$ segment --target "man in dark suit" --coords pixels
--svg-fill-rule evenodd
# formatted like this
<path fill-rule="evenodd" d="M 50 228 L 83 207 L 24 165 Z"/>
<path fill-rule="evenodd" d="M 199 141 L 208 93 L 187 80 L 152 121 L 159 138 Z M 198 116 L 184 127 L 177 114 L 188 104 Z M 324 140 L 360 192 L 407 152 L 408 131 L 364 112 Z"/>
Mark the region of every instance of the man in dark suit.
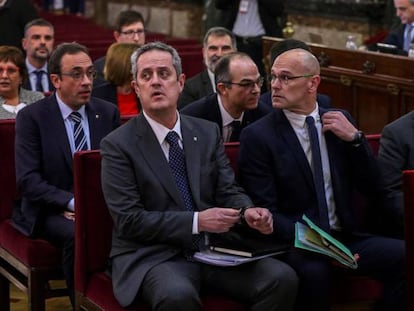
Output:
<path fill-rule="evenodd" d="M 273 258 L 266 258 L 234 268 L 227 268 L 201 264 L 192 260 L 191 253 L 199 248 L 205 234 L 226 232 L 240 220 L 239 208 L 251 207 L 243 210 L 245 228 L 264 238 L 273 232 L 271 215 L 268 210 L 252 206 L 250 199 L 235 182 L 234 175 L 227 159 L 217 126 L 210 122 L 178 114 L 177 101 L 184 83 L 180 59 L 176 50 L 160 42 L 153 42 L 143 46 L 134 53 L 132 59 L 133 84 L 142 104 L 143 111 L 138 116 L 110 134 L 101 143 L 103 193 L 114 222 L 111 256 L 111 266 L 114 294 L 122 306 L 129 306 L 137 299 L 146 302 L 152 310 L 201 310 L 199 290 L 214 290 L 244 302 L 252 310 L 292 310 L 296 294 L 297 279 L 295 274 L 289 266 Z M 181 159 L 181 165 L 176 164 Z"/>
<path fill-rule="evenodd" d="M 388 226 L 392 226 L 390 233 L 398 236 L 403 237 L 404 231 L 403 223 L 404 209 L 402 182 L 402 171 L 407 170 L 414 169 L 414 110 L 385 126 L 381 134 L 380 144 L 378 156 L 379 167 L 381 172 L 382 189 L 384 196 L 382 200 L 385 208 L 385 215 L 384 220 Z"/>
<path fill-rule="evenodd" d="M 21 111 L 16 119 L 16 140 L 15 144 L 16 166 L 16 176 L 19 193 L 21 194 L 21 203 L 15 206 L 13 217 L 14 225 L 27 236 L 41 237 L 62 248 L 63 254 L 63 271 L 73 304 L 74 232 L 75 206 L 73 190 L 73 153 L 78 150 L 98 149 L 101 139 L 120 124 L 119 113 L 115 106 L 108 102 L 90 97 L 95 71 L 86 47 L 75 43 L 65 43 L 58 46 L 51 56 L 49 64 L 50 75 L 56 90 L 54 94 L 31 105 Z"/>
<path fill-rule="evenodd" d="M 223 55 L 233 52 L 237 50 L 235 37 L 232 32 L 222 27 L 214 27 L 209 29 L 205 35 L 203 41 L 203 50 L 202 48 L 203 57 L 206 69 L 200 73 L 189 79 L 185 82 L 183 90 L 179 97 L 178 108 L 181 109 L 190 103 L 215 92 L 216 92 L 216 87 L 214 77 L 214 66 Z"/>
<path fill-rule="evenodd" d="M 42 92 L 50 92 L 54 90 L 53 85 L 49 77 L 48 70 L 48 60 L 53 50 L 54 44 L 54 28 L 52 24 L 43 19 L 36 19 L 26 24 L 25 29 L 25 34 L 22 40 L 23 49 L 26 51 L 26 65 L 29 76 L 29 78 L 23 86 L 25 89 Z"/>
<path fill-rule="evenodd" d="M 320 82 L 320 70 L 318 60 L 309 52 L 302 49 L 292 49 L 278 56 L 275 61 L 271 70 L 272 96 L 274 111 L 245 129 L 240 137 L 239 170 L 241 183 L 257 205 L 266 207 L 273 213 L 275 237 L 284 240 L 293 242 L 295 237 L 295 222 L 300 222 L 304 214 L 346 245 L 359 260 L 357 270 L 353 273 L 367 275 L 384 282 L 384 298 L 378 303 L 379 310 L 404 310 L 405 300 L 405 277 L 404 244 L 402 240 L 376 236 L 363 231 L 357 226 L 351 200 L 353 191 L 357 190 L 366 195 L 377 195 L 378 170 L 370 148 L 362 132 L 357 130 L 349 114 L 341 110 L 328 110 L 318 106 L 316 99 L 317 89 Z M 297 310 L 329 310 L 332 266 L 326 256 L 294 248 L 286 257 L 286 261 L 297 271 L 300 280 L 297 304 Z M 311 138 L 316 138 L 320 150 L 312 152 Z"/>
<path fill-rule="evenodd" d="M 396 14 L 399 18 L 401 23 L 396 25 L 390 32 L 387 37 L 383 41 L 383 43 L 394 45 L 398 48 L 399 54 L 406 55 L 408 54 L 409 46 L 413 40 L 414 36 L 414 30 L 411 28 L 414 27 L 414 0 L 394 0 L 394 5 L 396 12 Z"/>
<path fill-rule="evenodd" d="M 271 106 L 265 105 L 259 102 L 260 88 L 263 82 L 256 65 L 253 61 L 246 53 L 235 52 L 223 56 L 216 65 L 215 71 L 217 94 L 212 94 L 192 103 L 180 110 L 181 113 L 208 120 L 217 123 L 220 129 L 224 142 L 233 141 L 239 141 L 239 135 L 242 128 L 264 116 L 272 110 Z"/>

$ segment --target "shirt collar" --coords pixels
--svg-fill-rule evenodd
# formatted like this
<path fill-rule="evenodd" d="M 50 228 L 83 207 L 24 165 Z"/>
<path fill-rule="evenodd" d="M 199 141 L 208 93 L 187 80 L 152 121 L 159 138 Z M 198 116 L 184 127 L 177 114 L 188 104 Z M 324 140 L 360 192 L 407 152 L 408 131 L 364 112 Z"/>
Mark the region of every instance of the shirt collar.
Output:
<path fill-rule="evenodd" d="M 284 113 L 294 128 L 302 128 L 306 127 L 306 123 L 305 120 L 307 116 L 311 116 L 315 119 L 315 123 L 320 122 L 319 107 L 317 102 L 315 108 L 309 115 L 298 114 L 288 110 L 284 109 L 283 110 Z"/>
<path fill-rule="evenodd" d="M 164 142 L 167 135 L 170 131 L 175 131 L 178 135 L 181 141 L 182 141 L 182 137 L 180 119 L 180 115 L 178 111 L 176 112 L 177 114 L 177 121 L 173 128 L 169 129 L 163 125 L 156 121 L 150 117 L 143 110 L 143 114 L 153 131 L 160 145 Z"/>
<path fill-rule="evenodd" d="M 74 110 L 64 103 L 60 98 L 57 93 L 55 93 L 58 105 L 61 112 L 61 114 L 64 120 L 66 120 Z M 87 117 L 85 109 L 85 105 L 80 106 L 82 107 L 76 112 L 79 112 L 84 120 L 88 119 L 87 118 Z"/>
<path fill-rule="evenodd" d="M 239 118 L 235 119 L 230 115 L 224 107 L 222 102 L 220 94 L 217 93 L 217 97 L 220 111 L 222 119 L 222 122 L 223 126 L 227 126 L 233 122 L 235 120 L 242 122 L 243 117 L 244 115 L 244 111 Z"/>
<path fill-rule="evenodd" d="M 28 72 L 30 74 L 36 71 L 40 70 L 45 72 L 46 74 L 47 72 L 47 63 L 44 64 L 41 68 L 37 68 L 32 65 L 28 60 L 28 58 L 26 58 L 25 61 Z"/>

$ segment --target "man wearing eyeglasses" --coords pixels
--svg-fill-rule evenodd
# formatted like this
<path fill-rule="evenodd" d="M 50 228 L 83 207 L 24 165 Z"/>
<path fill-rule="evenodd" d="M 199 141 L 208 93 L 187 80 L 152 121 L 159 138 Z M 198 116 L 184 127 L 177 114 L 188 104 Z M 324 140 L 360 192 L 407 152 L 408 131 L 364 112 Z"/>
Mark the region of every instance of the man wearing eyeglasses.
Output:
<path fill-rule="evenodd" d="M 405 300 L 405 283 L 404 244 L 402 240 L 377 236 L 358 227 L 352 199 L 353 193 L 358 192 L 368 197 L 377 194 L 378 170 L 371 150 L 362 132 L 355 127 L 354 121 L 348 113 L 342 110 L 326 109 L 319 106 L 316 100 L 317 89 L 321 80 L 319 62 L 311 52 L 301 49 L 294 49 L 283 53 L 277 57 L 271 69 L 271 86 L 274 111 L 256 122 L 243 131 L 240 138 L 239 171 L 241 184 L 252 198 L 255 205 L 266 207 L 273 213 L 275 238 L 293 242 L 295 238 L 295 225 L 305 215 L 348 247 L 358 261 L 358 267 L 352 274 L 369 276 L 384 283 L 384 293 L 377 310 L 404 310 Z M 300 279 L 296 310 L 312 310 L 325 311 L 330 310 L 331 282 L 333 267 L 327 256 L 294 248 L 284 259 L 294 268 Z"/>
<path fill-rule="evenodd" d="M 50 57 L 49 66 L 51 80 L 56 90 L 54 94 L 27 107 L 19 112 L 16 124 L 15 156 L 16 160 L 16 179 L 21 199 L 20 204 L 16 204 L 13 214 L 14 225 L 25 235 L 33 237 L 41 237 L 62 248 L 63 270 L 72 303 L 74 305 L 73 284 L 75 204 L 73 190 L 73 154 L 77 151 L 99 149 L 100 140 L 120 124 L 119 112 L 113 104 L 96 98 L 91 98 L 92 83 L 96 74 L 86 47 L 75 43 L 63 43 L 57 47 Z"/>
<path fill-rule="evenodd" d="M 272 108 L 259 102 L 260 93 L 260 89 L 263 83 L 263 79 L 260 75 L 257 67 L 253 60 L 245 53 L 237 52 L 233 52 L 222 57 L 215 66 L 215 76 L 217 93 L 212 94 L 190 104 L 180 110 L 181 113 L 201 118 L 217 123 L 220 129 L 224 142 L 239 141 L 240 132 L 244 127 L 257 120 L 272 111 Z"/>
<path fill-rule="evenodd" d="M 134 10 L 127 10 L 119 13 L 116 23 L 116 27 L 113 33 L 116 42 L 121 43 L 135 43 L 141 45 L 145 44 L 145 26 L 144 19 L 141 13 Z M 94 62 L 94 67 L 97 72 L 97 80 L 95 81 L 95 85 L 99 84 L 104 82 L 104 76 L 103 72 L 104 70 L 106 57 L 105 56 L 98 59 Z"/>

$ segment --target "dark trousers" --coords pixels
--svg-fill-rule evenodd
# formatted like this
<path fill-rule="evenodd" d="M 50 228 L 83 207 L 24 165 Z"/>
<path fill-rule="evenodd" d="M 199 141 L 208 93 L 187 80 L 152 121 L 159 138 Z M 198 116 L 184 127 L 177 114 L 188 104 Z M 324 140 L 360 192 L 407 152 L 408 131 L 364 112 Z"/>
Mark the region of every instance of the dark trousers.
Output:
<path fill-rule="evenodd" d="M 63 271 L 69 293 L 69 297 L 73 306 L 75 305 L 74 294 L 74 221 L 66 219 L 63 215 L 58 214 L 46 217 L 44 224 L 44 229 L 41 236 L 53 244 L 62 249 L 62 263 Z"/>
<path fill-rule="evenodd" d="M 381 281 L 384 285 L 384 295 L 377 305 L 375 310 L 405 310 L 406 293 L 405 292 L 405 272 L 404 243 L 402 240 L 376 236 L 342 236 L 337 238 L 342 242 L 350 249 L 353 254 L 359 254 L 358 270 L 348 270 L 352 274 L 368 276 L 374 279 Z M 299 286 L 296 310 L 312 310 L 325 311 L 330 310 L 330 292 L 332 285 L 332 275 L 334 268 L 329 257 L 297 249 L 295 249 L 285 257 L 285 261 L 294 268 L 299 277 Z M 346 274 L 348 268 L 341 268 Z"/>

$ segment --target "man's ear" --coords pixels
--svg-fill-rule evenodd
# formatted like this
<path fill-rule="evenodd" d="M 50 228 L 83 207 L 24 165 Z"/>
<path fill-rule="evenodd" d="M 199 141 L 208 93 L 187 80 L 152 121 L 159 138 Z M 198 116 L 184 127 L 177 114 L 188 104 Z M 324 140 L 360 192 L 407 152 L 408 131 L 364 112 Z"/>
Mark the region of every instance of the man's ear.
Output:
<path fill-rule="evenodd" d="M 226 87 L 224 83 L 220 82 L 216 84 L 217 94 L 218 92 L 221 96 L 222 95 L 226 93 Z"/>
<path fill-rule="evenodd" d="M 119 32 L 115 30 L 113 33 L 114 38 L 116 42 L 118 42 L 120 35 L 120 33 Z"/>
<path fill-rule="evenodd" d="M 184 73 L 181 73 L 178 77 L 178 81 L 180 88 L 180 93 L 183 90 L 185 82 L 185 79 L 186 77 Z"/>
<path fill-rule="evenodd" d="M 309 80 L 308 85 L 308 89 L 313 92 L 316 92 L 321 80 L 320 76 L 319 75 L 315 75 Z"/>

